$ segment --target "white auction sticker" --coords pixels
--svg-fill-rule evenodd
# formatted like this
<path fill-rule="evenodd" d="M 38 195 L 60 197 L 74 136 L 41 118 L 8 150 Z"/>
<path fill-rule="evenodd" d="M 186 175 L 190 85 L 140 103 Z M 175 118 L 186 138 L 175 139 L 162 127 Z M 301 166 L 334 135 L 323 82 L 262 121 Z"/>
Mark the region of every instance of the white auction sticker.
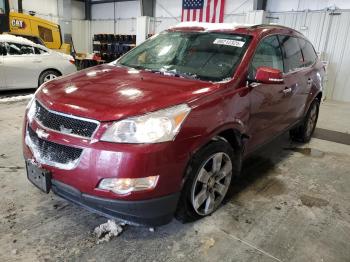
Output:
<path fill-rule="evenodd" d="M 213 44 L 224 45 L 238 47 L 242 48 L 244 46 L 245 42 L 236 40 L 227 39 L 223 39 L 217 38 L 213 43 Z"/>

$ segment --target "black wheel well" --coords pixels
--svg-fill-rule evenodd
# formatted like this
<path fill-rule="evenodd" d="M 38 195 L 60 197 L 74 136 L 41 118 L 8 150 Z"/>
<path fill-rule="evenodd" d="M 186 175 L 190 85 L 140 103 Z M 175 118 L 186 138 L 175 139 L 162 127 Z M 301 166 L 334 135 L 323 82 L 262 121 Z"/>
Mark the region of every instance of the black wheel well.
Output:
<path fill-rule="evenodd" d="M 38 80 L 38 87 L 40 83 L 40 78 L 45 72 L 49 71 L 53 71 L 58 73 L 60 77 L 61 75 L 62 77 L 62 73 L 58 70 L 54 68 L 50 68 L 43 70 L 40 74 Z"/>
<path fill-rule="evenodd" d="M 316 97 L 316 100 L 317 98 L 320 103 L 322 100 L 322 92 L 319 92 Z"/>
<path fill-rule="evenodd" d="M 212 140 L 216 140 L 220 139 L 223 140 L 227 142 L 231 145 L 235 152 L 239 152 L 241 151 L 243 146 L 242 141 L 243 136 L 242 135 L 238 130 L 232 129 L 228 129 L 221 132 L 214 137 L 213 138 Z"/>

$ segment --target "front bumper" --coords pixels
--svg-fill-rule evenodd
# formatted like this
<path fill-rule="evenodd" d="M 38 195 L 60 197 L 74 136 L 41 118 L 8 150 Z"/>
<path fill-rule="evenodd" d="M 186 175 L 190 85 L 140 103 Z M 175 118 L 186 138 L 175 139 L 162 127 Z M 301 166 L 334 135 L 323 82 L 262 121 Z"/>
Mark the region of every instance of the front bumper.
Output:
<path fill-rule="evenodd" d="M 153 199 L 134 201 L 127 201 L 111 199 L 108 199 L 82 193 L 77 189 L 56 180 L 52 180 L 52 188 L 53 192 L 63 198 L 88 210 L 112 219 L 116 218 L 122 221 L 130 222 L 134 224 L 138 224 L 150 226 L 158 226 L 166 224 L 172 220 L 177 204 L 179 197 L 179 193 L 177 193 Z"/>
<path fill-rule="evenodd" d="M 105 124 L 101 124 L 90 140 L 53 130 L 44 126 L 34 118 L 30 123 L 25 117 L 23 129 L 23 150 L 24 158 L 34 162 L 40 167 L 50 172 L 52 179 L 54 193 L 73 202 L 103 215 L 130 221 L 135 223 L 153 225 L 163 224 L 169 222 L 176 208 L 179 192 L 181 191 L 184 173 L 190 155 L 187 146 L 188 140 L 183 140 L 154 144 L 123 144 L 103 142 L 99 139 L 104 132 Z M 119 195 L 107 190 L 98 189 L 99 183 L 105 178 L 140 178 L 150 176 L 160 176 L 154 189 L 135 192 L 123 195 Z M 64 153 L 70 156 L 75 149 L 79 149 L 79 156 L 74 165 L 66 164 L 65 168 L 51 164 L 52 160 L 60 159 Z M 27 138 L 36 136 L 37 141 L 32 145 Z M 45 154 L 50 161 L 42 161 Z"/>

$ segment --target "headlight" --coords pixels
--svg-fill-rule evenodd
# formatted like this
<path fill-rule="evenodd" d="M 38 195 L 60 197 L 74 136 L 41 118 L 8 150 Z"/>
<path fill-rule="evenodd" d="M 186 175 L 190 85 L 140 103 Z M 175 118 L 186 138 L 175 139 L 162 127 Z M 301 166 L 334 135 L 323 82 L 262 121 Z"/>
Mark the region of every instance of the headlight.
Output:
<path fill-rule="evenodd" d="M 142 116 L 130 118 L 113 123 L 105 132 L 100 140 L 111 142 L 126 143 L 155 143 L 169 141 L 173 140 L 176 135 L 179 131 L 182 124 L 191 110 L 189 106 L 185 104 L 180 105 L 150 113 Z"/>
<path fill-rule="evenodd" d="M 130 178 L 106 178 L 102 180 L 99 184 L 98 188 L 101 189 L 111 191 L 118 194 L 127 194 L 131 192 L 147 190 L 153 189 L 156 186 L 159 176 L 149 176 L 151 177 L 139 178 L 132 179 Z"/>

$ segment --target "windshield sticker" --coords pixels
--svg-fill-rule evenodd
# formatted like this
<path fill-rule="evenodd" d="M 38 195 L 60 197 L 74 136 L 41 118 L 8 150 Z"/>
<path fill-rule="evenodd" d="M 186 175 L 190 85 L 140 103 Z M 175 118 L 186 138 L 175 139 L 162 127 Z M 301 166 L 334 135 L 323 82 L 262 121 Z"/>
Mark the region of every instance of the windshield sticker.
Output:
<path fill-rule="evenodd" d="M 232 46 L 241 48 L 243 47 L 245 43 L 244 41 L 240 41 L 227 39 L 223 39 L 217 38 L 213 43 L 213 44 L 222 45 Z"/>

